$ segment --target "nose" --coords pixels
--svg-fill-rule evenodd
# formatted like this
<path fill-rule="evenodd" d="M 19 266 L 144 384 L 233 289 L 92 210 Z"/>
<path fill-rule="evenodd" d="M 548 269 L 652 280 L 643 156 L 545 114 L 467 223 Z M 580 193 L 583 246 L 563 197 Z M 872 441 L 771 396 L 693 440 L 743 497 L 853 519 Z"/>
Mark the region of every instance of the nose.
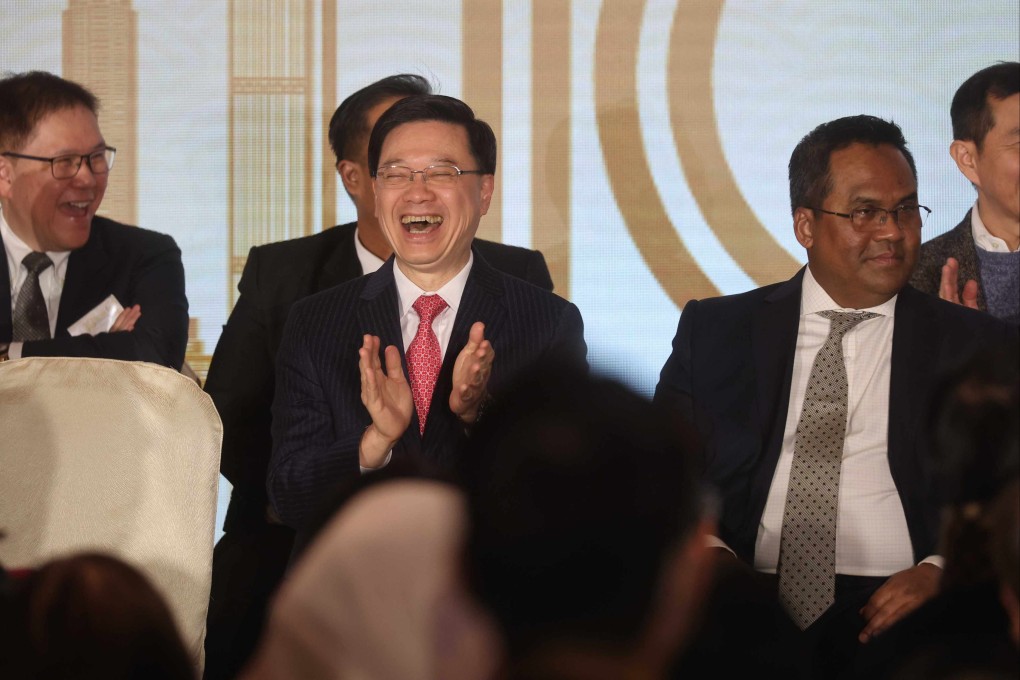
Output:
<path fill-rule="evenodd" d="M 434 195 L 432 189 L 426 180 L 424 174 L 420 174 L 420 180 L 415 179 L 415 174 L 412 174 L 412 179 L 407 185 L 404 192 L 404 196 L 407 200 L 416 201 L 423 201 L 430 200 Z"/>
<path fill-rule="evenodd" d="M 81 186 L 85 187 L 95 185 L 98 181 L 98 176 L 92 172 L 91 165 L 86 157 L 82 161 L 77 173 L 71 179 L 73 184 L 77 186 Z"/>
<path fill-rule="evenodd" d="M 904 239 L 904 231 L 899 224 L 898 215 L 887 211 L 879 217 L 879 228 L 873 233 L 873 240 L 883 240 L 898 241 Z"/>

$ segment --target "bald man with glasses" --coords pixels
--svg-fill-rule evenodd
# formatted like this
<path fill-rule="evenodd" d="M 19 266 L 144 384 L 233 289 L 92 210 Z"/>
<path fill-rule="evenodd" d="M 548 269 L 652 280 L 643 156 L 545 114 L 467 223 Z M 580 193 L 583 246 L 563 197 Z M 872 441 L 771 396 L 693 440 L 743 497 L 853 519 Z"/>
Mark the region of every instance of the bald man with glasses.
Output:
<path fill-rule="evenodd" d="M 97 117 L 98 103 L 94 95 L 80 85 L 45 72 L 29 72 L 0 79 L 0 238 L 5 256 L 0 259 L 0 289 L 10 297 L 9 314 L 0 309 L 0 361 L 30 356 L 75 356 L 147 361 L 181 369 L 187 341 L 188 309 L 180 251 L 171 237 L 96 216 L 105 192 L 117 151 L 101 135 Z"/>

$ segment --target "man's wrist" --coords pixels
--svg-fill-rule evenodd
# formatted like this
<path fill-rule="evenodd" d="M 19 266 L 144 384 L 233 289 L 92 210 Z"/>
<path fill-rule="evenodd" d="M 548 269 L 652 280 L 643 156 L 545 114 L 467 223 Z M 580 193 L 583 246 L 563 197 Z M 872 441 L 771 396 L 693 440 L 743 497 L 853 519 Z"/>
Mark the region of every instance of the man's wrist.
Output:
<path fill-rule="evenodd" d="M 0 344 L 0 363 L 4 362 L 9 360 L 9 344 Z"/>
<path fill-rule="evenodd" d="M 396 440 L 390 441 L 380 433 L 373 424 L 368 424 L 359 442 L 359 466 L 366 469 L 376 469 L 384 466 L 388 454 L 396 443 Z"/>

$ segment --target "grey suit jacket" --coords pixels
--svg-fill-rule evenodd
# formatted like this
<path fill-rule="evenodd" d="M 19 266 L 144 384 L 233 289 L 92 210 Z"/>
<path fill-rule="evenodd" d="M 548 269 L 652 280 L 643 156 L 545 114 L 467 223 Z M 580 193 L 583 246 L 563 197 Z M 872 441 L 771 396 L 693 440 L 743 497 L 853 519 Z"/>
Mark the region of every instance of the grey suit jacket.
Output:
<path fill-rule="evenodd" d="M 968 211 L 962 221 L 951 230 L 923 244 L 920 249 L 919 258 L 910 282 L 912 286 L 923 292 L 938 296 L 941 282 L 941 270 L 948 257 L 954 257 L 959 262 L 958 294 L 962 294 L 963 287 L 968 280 L 978 281 L 978 308 L 986 312 L 986 303 L 983 283 L 981 279 L 976 247 L 973 237 L 971 225 L 971 211 Z"/>
<path fill-rule="evenodd" d="M 392 257 L 379 271 L 297 302 L 291 310 L 277 357 L 277 388 L 273 406 L 273 449 L 268 478 L 268 494 L 279 516 L 290 526 L 302 529 L 340 481 L 359 475 L 358 443 L 371 418 L 362 403 L 358 355 L 364 334 L 378 335 L 382 346 L 395 345 L 400 351 L 406 374 Z M 439 469 L 452 469 L 464 435 L 463 427 L 448 407 L 454 361 L 467 342 L 470 326 L 479 320 L 485 323 L 487 339 L 492 343 L 496 356 L 488 385 L 493 392 L 524 366 L 546 358 L 585 364 L 586 351 L 581 317 L 575 305 L 551 293 L 490 267 L 477 249 L 434 393 L 424 434 L 419 434 L 417 413 L 394 450 L 394 456 L 418 456 Z"/>

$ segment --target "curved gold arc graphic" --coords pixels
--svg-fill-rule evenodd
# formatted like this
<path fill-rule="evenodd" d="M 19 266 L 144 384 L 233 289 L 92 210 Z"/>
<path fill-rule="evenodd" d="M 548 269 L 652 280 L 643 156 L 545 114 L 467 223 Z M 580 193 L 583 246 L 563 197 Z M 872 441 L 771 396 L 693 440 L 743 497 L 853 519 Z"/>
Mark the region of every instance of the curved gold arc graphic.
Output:
<path fill-rule="evenodd" d="M 605 0 L 599 17 L 595 48 L 595 98 L 597 126 L 606 168 L 616 201 L 634 241 L 656 279 L 676 305 L 681 307 L 690 299 L 718 295 L 719 291 L 704 273 L 678 236 L 671 223 L 655 187 L 642 141 L 637 106 L 636 62 L 643 3 L 637 9 L 633 0 Z"/>
<path fill-rule="evenodd" d="M 715 43 L 724 0 L 699 0 L 699 2 L 679 2 L 671 31 L 668 78 L 670 115 L 679 158 L 692 193 L 707 223 L 731 257 L 759 286 L 789 278 L 801 265 L 775 239 L 753 213 L 739 189 L 726 160 L 719 134 L 714 106 L 712 72 Z"/>

